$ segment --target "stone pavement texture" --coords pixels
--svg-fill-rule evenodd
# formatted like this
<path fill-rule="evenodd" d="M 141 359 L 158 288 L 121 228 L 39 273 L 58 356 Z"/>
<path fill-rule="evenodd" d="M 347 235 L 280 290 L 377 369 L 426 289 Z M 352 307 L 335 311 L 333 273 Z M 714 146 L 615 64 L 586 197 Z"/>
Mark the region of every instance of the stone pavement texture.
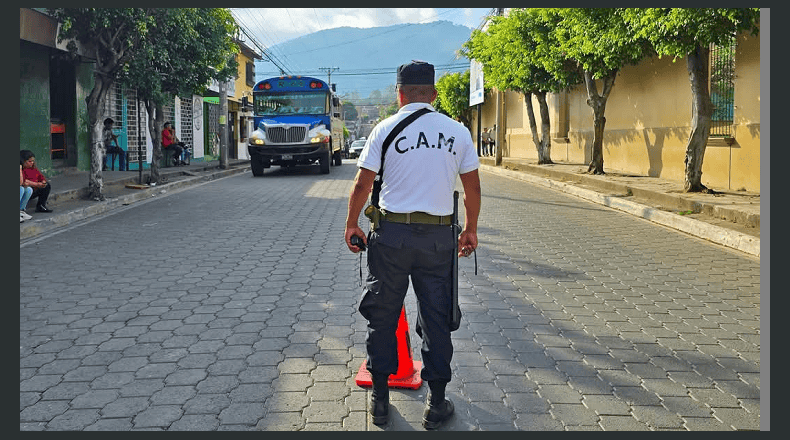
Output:
<path fill-rule="evenodd" d="M 51 270 L 33 277 L 20 268 L 20 430 L 419 430 L 426 388 L 391 391 L 391 422 L 383 428 L 371 424 L 367 415 L 368 391 L 355 385 L 354 378 L 364 356 L 365 320 L 359 316 L 358 256 L 347 252 L 341 240 L 347 196 L 356 168 L 348 161 L 327 177 L 305 172 L 274 171 L 260 179 L 250 177 L 243 162 L 220 179 L 215 168 L 192 172 L 208 183 L 193 191 L 176 187 L 180 176 L 154 190 L 133 210 L 121 206 L 137 201 L 129 198 L 114 208 L 106 202 L 79 201 L 74 228 L 56 234 L 61 225 L 21 239 L 20 253 L 37 252 Z M 477 275 L 471 259 L 462 259 L 460 299 L 464 315 L 461 328 L 454 334 L 453 380 L 447 388 L 457 413 L 442 430 L 751 430 L 760 429 L 760 263 L 757 257 L 706 242 L 561 193 L 549 185 L 485 165 Z M 96 204 L 124 211 L 79 227 Z M 36 222 L 70 212 L 65 201 Z M 407 295 L 408 322 L 415 323 L 415 295 Z M 409 329 L 415 358 L 419 359 L 419 337 Z"/>
<path fill-rule="evenodd" d="M 761 206 L 759 193 L 714 189 L 715 194 L 684 193 L 680 182 L 610 170 L 604 175 L 585 174 L 586 165 L 559 162 L 540 166 L 529 160 L 504 158 L 501 166 L 495 166 L 492 157 L 481 157 L 482 168 L 488 171 L 556 189 L 590 201 L 624 211 L 662 225 L 759 257 L 760 253 L 760 228 Z M 20 238 L 25 239 L 131 203 L 204 181 L 245 171 L 250 166 L 248 161 L 231 159 L 226 170 L 220 170 L 218 161 L 194 163 L 185 167 L 162 168 L 161 172 L 168 182 L 163 185 L 142 189 L 131 189 L 124 186 L 129 183 L 140 183 L 139 171 L 105 171 L 103 175 L 108 200 L 101 202 L 87 200 L 87 172 L 74 172 L 51 178 L 53 187 L 49 205 L 58 210 L 53 214 L 34 213 L 32 208 L 27 209 L 35 217 L 20 225 Z"/>
<path fill-rule="evenodd" d="M 102 171 L 105 201 L 95 201 L 88 198 L 88 172 L 71 170 L 49 178 L 52 188 L 48 203 L 54 213 L 39 213 L 34 211 L 35 201 L 29 202 L 27 212 L 34 217 L 20 224 L 20 239 L 27 239 L 103 214 L 130 204 L 203 182 L 249 170 L 249 161 L 230 159 L 226 169 L 220 169 L 218 160 L 202 162 L 195 161 L 186 166 L 159 168 L 163 182 L 157 186 L 147 184 L 150 170 L 137 171 Z M 141 185 L 143 188 L 131 188 L 126 185 Z"/>

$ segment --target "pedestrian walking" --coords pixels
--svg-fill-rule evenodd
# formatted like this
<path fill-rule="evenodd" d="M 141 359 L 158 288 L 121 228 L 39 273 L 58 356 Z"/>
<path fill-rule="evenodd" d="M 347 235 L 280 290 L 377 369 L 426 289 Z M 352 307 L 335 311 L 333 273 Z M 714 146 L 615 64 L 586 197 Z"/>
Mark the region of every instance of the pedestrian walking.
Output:
<path fill-rule="evenodd" d="M 423 340 L 421 349 L 423 365 L 421 376 L 429 385 L 422 425 L 427 429 L 435 429 L 452 416 L 455 406 L 445 395 L 446 384 L 451 380 L 451 362 L 453 349 L 450 333 L 451 288 L 453 257 L 456 236 L 459 256 L 468 256 L 477 246 L 477 224 L 480 207 L 479 159 L 469 131 L 461 124 L 438 112 L 429 104 L 438 96 L 434 84 L 434 65 L 421 61 L 413 61 L 398 67 L 396 88 L 399 111 L 374 127 L 358 160 L 358 170 L 349 198 L 344 240 L 352 252 L 359 252 L 362 247 L 352 243 L 352 236 L 360 237 L 367 250 L 368 272 L 359 309 L 368 322 L 366 339 L 367 363 L 372 379 L 371 415 L 375 424 L 386 424 L 389 410 L 388 377 L 398 371 L 396 330 L 410 278 L 417 298 L 417 332 Z M 450 226 L 453 212 L 453 193 L 458 176 L 464 188 L 465 223 L 459 237 Z M 364 211 L 371 221 L 371 231 L 366 235 L 358 225 L 358 217 L 372 189 L 371 205 Z"/>

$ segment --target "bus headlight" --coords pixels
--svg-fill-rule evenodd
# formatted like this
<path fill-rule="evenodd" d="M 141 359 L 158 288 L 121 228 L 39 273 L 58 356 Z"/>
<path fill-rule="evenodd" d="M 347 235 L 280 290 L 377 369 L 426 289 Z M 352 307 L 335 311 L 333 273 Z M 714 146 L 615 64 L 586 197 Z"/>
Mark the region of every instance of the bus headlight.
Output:
<path fill-rule="evenodd" d="M 310 143 L 328 143 L 332 134 L 329 131 L 325 129 L 323 125 L 322 125 L 310 131 Z"/>
<path fill-rule="evenodd" d="M 256 130 L 250 135 L 249 139 L 249 143 L 252 145 L 264 145 L 265 143 L 264 138 L 264 134 L 261 130 Z"/>
<path fill-rule="evenodd" d="M 312 143 L 328 143 L 330 138 L 320 134 L 319 135 L 312 137 L 310 141 Z"/>

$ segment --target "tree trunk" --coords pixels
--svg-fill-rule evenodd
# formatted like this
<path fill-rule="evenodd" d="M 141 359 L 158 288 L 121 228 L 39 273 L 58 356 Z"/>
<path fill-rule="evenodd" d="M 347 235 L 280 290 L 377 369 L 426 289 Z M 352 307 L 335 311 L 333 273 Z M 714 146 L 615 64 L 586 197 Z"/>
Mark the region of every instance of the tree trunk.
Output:
<path fill-rule="evenodd" d="M 537 151 L 539 160 L 538 159 L 538 164 L 541 164 L 542 153 L 541 152 L 542 147 L 540 141 L 537 129 L 536 119 L 534 115 L 534 110 L 532 100 L 532 92 L 523 92 L 527 115 L 528 116 L 530 131 L 531 129 L 532 139 Z"/>
<path fill-rule="evenodd" d="M 617 74 L 618 70 L 614 70 L 602 78 L 603 82 L 603 92 L 599 96 L 597 87 L 591 73 L 587 71 L 584 72 L 584 79 L 588 95 L 587 104 L 593 109 L 594 125 L 594 135 L 591 161 L 588 167 L 587 172 L 591 174 L 605 174 L 603 166 L 604 161 L 603 156 L 603 137 L 606 120 L 604 116 L 606 104 Z"/>
<path fill-rule="evenodd" d="M 95 84 L 92 90 L 86 98 L 86 103 L 88 115 L 88 130 L 90 150 L 90 168 L 88 186 L 89 194 L 89 198 L 98 201 L 104 200 L 102 170 L 106 151 L 103 145 L 102 135 L 104 114 L 104 103 L 112 83 L 109 79 L 97 69 L 94 74 Z"/>
<path fill-rule="evenodd" d="M 150 136 L 152 140 L 152 161 L 150 167 L 150 183 L 159 183 L 160 179 L 159 165 L 163 156 L 161 135 L 161 131 L 164 120 L 163 106 L 155 103 L 151 100 L 146 100 L 145 103 L 148 115 L 148 124 Z"/>
<path fill-rule="evenodd" d="M 686 149 L 684 188 L 684 192 L 712 192 L 706 186 L 701 183 L 702 168 L 707 142 L 709 137 L 713 110 L 708 87 L 708 63 L 709 47 L 697 46 L 696 50 L 687 56 L 687 68 L 689 75 L 693 97 L 692 104 L 692 126 Z"/>
<path fill-rule="evenodd" d="M 550 147 L 551 147 L 549 135 L 550 131 L 550 125 L 548 108 L 546 100 L 546 92 L 542 91 L 534 92 L 534 94 L 539 103 L 539 110 L 541 117 L 541 132 L 539 136 L 536 119 L 534 115 L 534 107 L 532 103 L 532 98 L 533 92 L 524 92 L 523 93 L 525 100 L 533 142 L 536 148 L 538 155 L 538 165 L 554 163 L 550 157 Z"/>
<path fill-rule="evenodd" d="M 551 156 L 550 123 L 550 119 L 548 107 L 546 99 L 546 92 L 544 91 L 534 93 L 538 100 L 542 124 L 541 125 L 541 138 L 539 152 L 539 159 L 538 164 L 552 164 Z"/>

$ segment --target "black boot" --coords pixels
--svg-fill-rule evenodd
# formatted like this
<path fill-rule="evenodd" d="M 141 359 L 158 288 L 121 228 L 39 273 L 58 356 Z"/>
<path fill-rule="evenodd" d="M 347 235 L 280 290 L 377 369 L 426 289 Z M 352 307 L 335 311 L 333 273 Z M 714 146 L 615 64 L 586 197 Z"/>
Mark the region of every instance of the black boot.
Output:
<path fill-rule="evenodd" d="M 371 414 L 374 425 L 382 425 L 386 424 L 388 420 L 389 400 L 388 385 L 387 381 L 389 374 L 372 373 L 373 390 L 371 396 Z"/>
<path fill-rule="evenodd" d="M 423 427 L 426 429 L 436 429 L 454 414 L 454 403 L 445 397 L 445 392 L 446 382 L 429 382 L 429 386 L 430 390 L 427 396 L 423 419 Z"/>

